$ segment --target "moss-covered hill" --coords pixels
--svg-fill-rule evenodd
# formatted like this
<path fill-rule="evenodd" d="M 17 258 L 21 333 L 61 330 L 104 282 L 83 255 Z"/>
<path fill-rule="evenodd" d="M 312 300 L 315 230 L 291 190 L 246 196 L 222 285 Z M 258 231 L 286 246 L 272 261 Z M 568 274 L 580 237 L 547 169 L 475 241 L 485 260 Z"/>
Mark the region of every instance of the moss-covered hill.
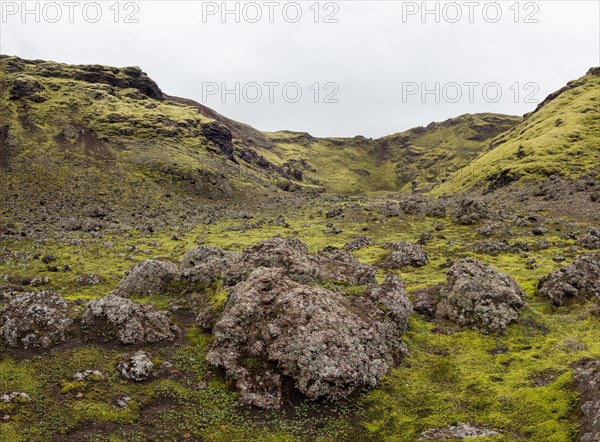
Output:
<path fill-rule="evenodd" d="M 585 76 L 570 82 L 564 87 L 549 96 L 532 112 L 526 115 L 523 121 L 498 137 L 492 143 L 493 148 L 461 169 L 447 181 L 434 189 L 433 194 L 452 194 L 475 188 L 479 188 L 486 191 L 520 180 L 526 183 L 542 180 L 552 175 L 558 175 L 571 178 L 580 176 L 596 168 L 600 162 L 600 68 L 591 68 Z"/>
<path fill-rule="evenodd" d="M 232 121 L 195 102 L 165 95 L 155 83 L 138 68 L 116 68 L 100 66 L 75 66 L 42 61 L 27 61 L 16 57 L 0 56 L 0 158 L 2 202 L 5 217 L 10 212 L 12 222 L 56 218 L 89 213 L 98 209 L 114 213 L 122 220 L 135 219 L 141 212 L 167 218 L 170 212 L 181 216 L 193 216 L 197 205 L 215 205 L 224 200 L 236 201 L 253 200 L 266 194 L 272 196 L 282 192 L 273 185 L 293 177 L 292 171 L 272 165 L 253 150 L 252 145 L 268 146 L 268 142 L 261 133 L 243 124 Z M 308 193 L 316 193 L 314 186 L 302 187 Z"/>
<path fill-rule="evenodd" d="M 279 132 L 267 134 L 276 147 L 263 154 L 275 164 L 289 162 L 304 170 L 306 177 L 322 184 L 331 192 L 345 194 L 357 194 L 376 191 L 425 191 L 442 182 L 455 172 L 483 154 L 493 138 L 522 121 L 520 117 L 492 114 L 467 114 L 438 123 L 432 123 L 425 127 L 419 127 L 378 139 L 368 139 L 361 136 L 349 139 L 339 138 L 316 139 L 305 133 Z"/>

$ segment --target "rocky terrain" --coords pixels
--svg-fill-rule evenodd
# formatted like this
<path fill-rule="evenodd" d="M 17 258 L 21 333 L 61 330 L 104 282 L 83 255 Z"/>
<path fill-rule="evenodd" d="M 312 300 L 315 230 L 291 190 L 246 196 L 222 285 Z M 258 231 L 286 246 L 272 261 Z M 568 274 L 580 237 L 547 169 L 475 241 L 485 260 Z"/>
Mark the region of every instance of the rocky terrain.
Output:
<path fill-rule="evenodd" d="M 598 361 L 600 357 L 600 72 L 597 67 L 547 98 L 536 110 L 522 117 L 487 114 L 465 115 L 378 139 L 319 139 L 302 132 L 263 133 L 192 101 L 167 95 L 141 69 L 67 65 L 0 55 L 0 440 L 15 441 L 249 441 L 415 441 L 419 440 L 544 441 L 597 441 L 600 434 Z"/>

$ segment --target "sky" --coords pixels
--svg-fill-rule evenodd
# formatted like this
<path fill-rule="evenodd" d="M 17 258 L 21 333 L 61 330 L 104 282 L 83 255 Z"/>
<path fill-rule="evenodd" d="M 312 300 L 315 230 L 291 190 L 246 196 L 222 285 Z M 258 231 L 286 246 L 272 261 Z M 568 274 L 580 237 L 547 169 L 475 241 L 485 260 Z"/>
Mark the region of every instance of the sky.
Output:
<path fill-rule="evenodd" d="M 600 65 L 600 1 L 481 1 L 447 2 L 365 1 L 234 2 L 169 1 L 29 2 L 0 0 L 0 53 L 31 59 L 41 59 L 69 63 L 141 67 L 168 94 L 194 99 L 224 115 L 266 131 L 287 130 L 308 132 L 315 136 L 356 136 L 378 137 L 468 113 L 489 112 L 520 115 L 530 111 L 550 93 L 582 75 L 591 67 Z"/>

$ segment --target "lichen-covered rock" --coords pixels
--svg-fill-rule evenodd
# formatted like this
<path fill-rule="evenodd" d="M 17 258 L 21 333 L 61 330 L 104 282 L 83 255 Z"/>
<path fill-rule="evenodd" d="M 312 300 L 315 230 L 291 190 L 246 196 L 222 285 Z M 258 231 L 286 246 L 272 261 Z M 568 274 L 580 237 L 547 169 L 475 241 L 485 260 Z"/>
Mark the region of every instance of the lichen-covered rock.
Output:
<path fill-rule="evenodd" d="M 418 215 L 442 218 L 446 216 L 446 206 L 444 202 L 440 200 L 434 200 L 415 195 L 413 195 L 400 203 L 401 210 L 407 214 Z"/>
<path fill-rule="evenodd" d="M 132 269 L 131 268 L 120 282 L 118 286 L 114 291 L 115 294 L 122 297 L 146 297 L 159 295 L 163 293 L 170 282 L 176 278 L 178 274 L 178 267 L 174 264 L 168 261 L 150 260 L 138 262 Z"/>
<path fill-rule="evenodd" d="M 17 346 L 46 348 L 66 340 L 72 324 L 69 314 L 69 303 L 55 292 L 46 291 L 28 292 L 15 296 L 3 308 L 0 315 L 0 340 L 12 348 Z"/>
<path fill-rule="evenodd" d="M 582 415 L 580 419 L 581 430 L 580 431 L 580 442 L 595 442 L 600 441 L 600 359 L 589 359 L 581 361 L 573 371 L 573 387 L 581 394 L 580 404 L 580 408 Z"/>
<path fill-rule="evenodd" d="M 232 286 L 246 279 L 253 270 L 259 267 L 276 268 L 285 269 L 286 275 L 299 282 L 308 283 L 329 280 L 340 280 L 357 285 L 367 285 L 375 283 L 376 268 L 362 264 L 351 253 L 329 247 L 313 255 L 309 253 L 308 248 L 304 243 L 295 238 L 283 238 L 278 235 L 245 250 L 239 260 L 230 263 L 223 275 L 225 285 Z"/>
<path fill-rule="evenodd" d="M 125 361 L 118 364 L 118 371 L 127 379 L 139 382 L 146 380 L 150 375 L 154 366 L 148 354 L 143 351 L 139 351 Z"/>
<path fill-rule="evenodd" d="M 446 284 L 417 294 L 415 303 L 419 312 L 433 315 L 437 320 L 448 320 L 461 327 L 472 328 L 485 333 L 503 332 L 509 323 L 518 319 L 518 310 L 524 306 L 524 293 L 517 283 L 512 277 L 476 260 L 468 258 L 455 263 L 446 273 L 447 280 Z"/>
<path fill-rule="evenodd" d="M 104 277 L 98 274 L 85 274 L 79 276 L 75 278 L 75 283 L 80 286 L 92 286 L 105 283 L 106 281 Z"/>
<path fill-rule="evenodd" d="M 378 266 L 387 269 L 399 269 L 408 266 L 420 267 L 426 265 L 428 262 L 428 258 L 427 254 L 421 245 L 404 241 L 399 241 L 391 244 L 392 252 L 379 262 Z"/>
<path fill-rule="evenodd" d="M 111 293 L 104 297 L 90 302 L 81 316 L 82 331 L 87 339 L 95 338 L 105 341 L 115 340 L 125 344 L 153 343 L 171 340 L 175 338 L 178 328 L 170 323 L 168 313 L 163 311 L 159 311 L 149 304 L 139 304 Z"/>
<path fill-rule="evenodd" d="M 373 240 L 372 239 L 362 235 L 357 235 L 355 238 L 344 245 L 344 250 L 349 252 L 365 248 L 373 244 Z"/>
<path fill-rule="evenodd" d="M 424 432 L 419 440 L 424 441 L 435 441 L 455 439 L 464 439 L 475 438 L 498 435 L 498 431 L 478 427 L 464 423 L 459 422 L 448 426 L 434 429 Z"/>
<path fill-rule="evenodd" d="M 591 228 L 586 235 L 576 243 L 580 246 L 589 249 L 600 249 L 600 229 Z"/>
<path fill-rule="evenodd" d="M 241 390 L 243 402 L 265 407 L 278 407 L 281 401 L 279 373 L 291 377 L 299 390 L 310 398 L 327 397 L 333 399 L 343 398 L 360 386 L 375 386 L 394 361 L 394 357 L 400 357 L 407 352 L 400 338 L 411 310 L 410 303 L 399 279 L 390 275 L 379 288 L 371 288 L 364 297 L 349 297 L 318 287 L 303 285 L 291 280 L 284 268 L 257 268 L 248 279 L 233 288 L 223 312 L 213 329 L 215 341 L 206 358 L 210 363 L 224 368 L 229 376 L 235 379 Z M 295 252 L 302 252 L 302 247 L 297 245 Z"/>
<path fill-rule="evenodd" d="M 202 245 L 187 251 L 184 255 L 180 262 L 181 269 L 187 269 L 216 260 L 232 260 L 239 259 L 240 254 L 236 252 L 226 251 L 220 248 L 210 246 Z"/>
<path fill-rule="evenodd" d="M 587 254 L 578 256 L 573 263 L 562 268 L 546 276 L 539 279 L 538 284 L 539 294 L 547 299 L 555 306 L 560 306 L 576 300 L 582 301 L 588 299 L 600 298 L 600 256 Z"/>
<path fill-rule="evenodd" d="M 471 248 L 474 252 L 481 254 L 485 254 L 493 256 L 508 252 L 510 248 L 509 244 L 505 241 L 480 241 L 473 244 Z"/>
<path fill-rule="evenodd" d="M 487 202 L 482 199 L 464 198 L 459 200 L 456 208 L 452 211 L 451 216 L 455 223 L 463 225 L 471 225 L 476 223 L 481 220 L 486 219 L 489 215 L 489 210 Z"/>

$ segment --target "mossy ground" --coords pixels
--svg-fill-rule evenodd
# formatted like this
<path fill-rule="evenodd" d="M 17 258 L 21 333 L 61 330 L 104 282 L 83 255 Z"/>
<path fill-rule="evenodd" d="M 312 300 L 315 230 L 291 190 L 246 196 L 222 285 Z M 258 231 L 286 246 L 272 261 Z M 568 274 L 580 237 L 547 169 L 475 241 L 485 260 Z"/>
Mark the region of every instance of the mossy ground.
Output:
<path fill-rule="evenodd" d="M 328 220 L 323 214 L 339 203 L 257 213 L 250 220 L 222 218 L 215 223 L 177 232 L 178 240 L 168 231 L 154 234 L 106 235 L 101 239 L 73 231 L 64 238 L 35 243 L 27 239 L 4 242 L 3 247 L 11 253 L 0 268 L 0 273 L 16 277 L 49 275 L 49 286 L 69 299 L 96 298 L 109 292 L 136 261 L 156 257 L 177 261 L 185 251 L 200 242 L 237 251 L 277 234 L 299 237 L 314 251 L 329 245 L 340 247 L 359 233 L 380 243 L 354 252 L 363 263 L 375 263 L 389 252 L 379 246 L 383 241 L 418 240 L 422 232 L 433 231 L 434 223 L 445 226 L 424 246 L 431 260 L 425 267 L 399 270 L 409 292 L 444 281 L 446 259 L 474 256 L 514 276 L 526 293 L 528 307 L 503 336 L 485 336 L 473 331 L 431 332 L 437 325 L 413 313 L 405 339 L 412 355 L 389 372 L 378 389 L 361 391 L 338 405 L 298 399 L 278 412 L 262 412 L 239 406 L 235 391 L 219 371 L 208 367 L 204 358 L 212 337 L 183 322 L 184 337 L 172 345 L 148 348 L 158 368 L 166 360 L 173 365 L 150 380 L 139 384 L 120 378 L 115 366 L 133 349 L 87 345 L 58 349 L 34 357 L 23 353 L 4 354 L 0 362 L 0 392 L 25 391 L 34 399 L 29 403 L 3 405 L 0 414 L 10 416 L 0 424 L 3 440 L 51 440 L 53 436 L 75 440 L 204 440 L 215 441 L 252 440 L 374 440 L 415 441 L 424 430 L 461 421 L 472 422 L 504 431 L 500 436 L 481 440 L 573 441 L 577 434 L 577 395 L 570 387 L 572 363 L 585 357 L 600 355 L 600 322 L 588 314 L 584 304 L 554 310 L 536 295 L 537 278 L 562 266 L 551 259 L 560 252 L 570 261 L 576 254 L 573 240 L 563 238 L 564 224 L 556 222 L 546 236 L 551 247 L 526 254 L 477 255 L 470 251 L 472 242 L 484 239 L 470 226 L 458 226 L 449 220 L 412 216 L 385 218 L 363 210 L 364 206 L 384 199 L 341 201 L 346 216 Z M 49 273 L 39 259 L 32 259 L 32 254 L 55 254 L 55 264 L 68 264 L 73 272 Z M 108 280 L 104 285 L 78 288 L 73 281 L 76 274 L 99 273 Z M 515 235 L 511 239 L 533 244 L 540 238 L 532 235 L 531 228 L 504 223 Z M 93 368 L 104 372 L 105 380 L 73 381 L 74 373 Z M 172 298 L 167 294 L 142 301 L 151 302 L 164 309 Z M 269 222 L 282 213 L 290 227 L 280 227 Z M 126 408 L 117 407 L 116 400 L 126 395 L 132 399 Z M 218 309 L 223 295 L 217 287 L 211 300 Z M 328 222 L 343 230 L 339 235 L 326 234 Z M 355 296 L 355 287 L 329 287 Z M 529 259 L 534 257 L 538 268 L 526 268 Z M 65 245 L 75 237 L 80 237 L 81 245 Z M 196 388 L 203 381 L 205 389 Z"/>

